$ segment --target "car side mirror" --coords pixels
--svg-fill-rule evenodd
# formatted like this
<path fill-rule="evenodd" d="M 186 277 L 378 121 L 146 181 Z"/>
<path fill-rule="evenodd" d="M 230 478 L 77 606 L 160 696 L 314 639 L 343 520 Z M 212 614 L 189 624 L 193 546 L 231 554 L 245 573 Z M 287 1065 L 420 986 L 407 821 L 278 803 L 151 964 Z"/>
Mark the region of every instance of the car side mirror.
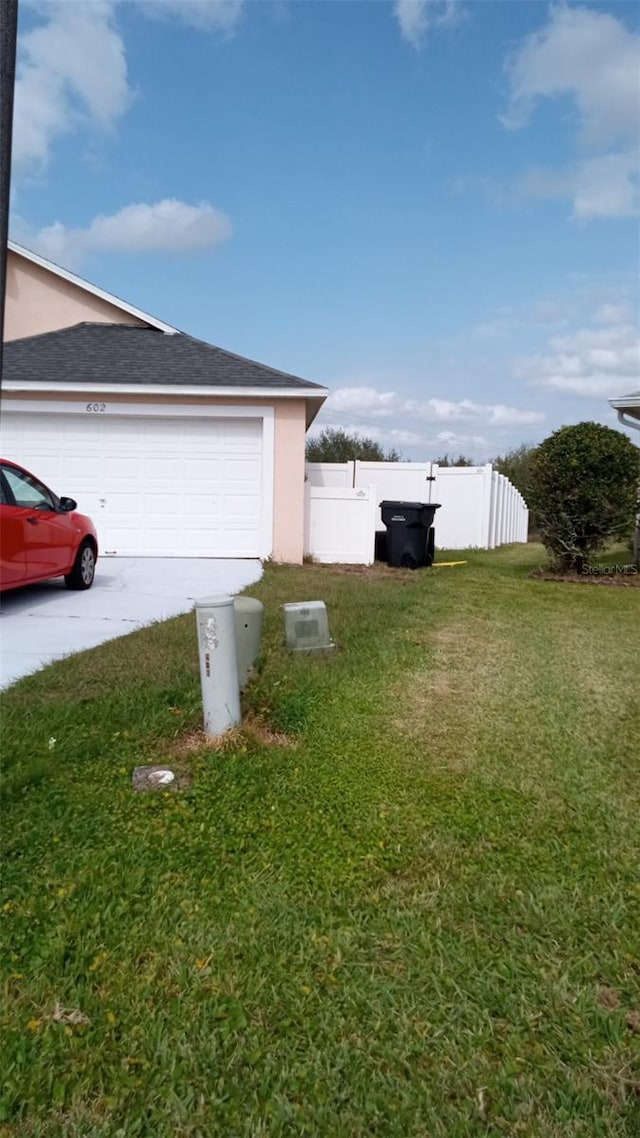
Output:
<path fill-rule="evenodd" d="M 67 497 L 61 497 L 59 500 L 59 507 L 62 512 L 71 512 L 77 509 L 77 502 L 73 498 Z"/>

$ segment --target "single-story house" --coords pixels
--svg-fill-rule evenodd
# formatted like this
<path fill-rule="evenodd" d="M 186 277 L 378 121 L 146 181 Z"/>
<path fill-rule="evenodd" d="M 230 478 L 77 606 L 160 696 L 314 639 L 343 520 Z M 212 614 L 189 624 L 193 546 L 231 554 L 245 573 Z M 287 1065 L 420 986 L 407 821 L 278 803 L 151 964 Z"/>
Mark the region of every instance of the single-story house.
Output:
<path fill-rule="evenodd" d="M 303 561 L 305 433 L 329 393 L 321 386 L 241 357 L 187 335 L 11 242 L 8 254 L 1 447 L 4 456 L 26 465 L 59 493 L 73 496 L 96 523 L 103 555 L 146 556 L 259 557 L 294 563 Z"/>

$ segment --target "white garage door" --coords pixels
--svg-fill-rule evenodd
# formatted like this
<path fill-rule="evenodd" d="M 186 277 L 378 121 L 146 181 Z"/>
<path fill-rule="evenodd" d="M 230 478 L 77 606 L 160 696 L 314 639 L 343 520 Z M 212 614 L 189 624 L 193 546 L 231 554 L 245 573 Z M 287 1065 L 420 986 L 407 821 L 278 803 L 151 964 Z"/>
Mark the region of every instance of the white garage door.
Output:
<path fill-rule="evenodd" d="M 149 556 L 257 557 L 265 553 L 261 536 L 262 494 L 262 418 L 175 417 L 171 418 L 132 415 L 11 412 L 5 405 L 0 433 L 3 456 L 23 464 L 59 494 L 75 497 L 80 511 L 89 514 L 96 524 L 102 555 Z"/>

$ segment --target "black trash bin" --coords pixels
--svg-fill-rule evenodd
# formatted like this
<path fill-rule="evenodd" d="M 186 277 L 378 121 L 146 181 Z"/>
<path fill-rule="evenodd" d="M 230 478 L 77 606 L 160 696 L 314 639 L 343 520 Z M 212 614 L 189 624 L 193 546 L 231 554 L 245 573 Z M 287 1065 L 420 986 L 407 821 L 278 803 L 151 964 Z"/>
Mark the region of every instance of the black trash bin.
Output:
<path fill-rule="evenodd" d="M 390 566 L 414 569 L 432 564 L 434 555 L 435 537 L 432 526 L 435 514 L 440 505 L 417 502 L 389 501 L 385 500 L 380 504 L 382 520 L 387 530 L 387 561 Z"/>

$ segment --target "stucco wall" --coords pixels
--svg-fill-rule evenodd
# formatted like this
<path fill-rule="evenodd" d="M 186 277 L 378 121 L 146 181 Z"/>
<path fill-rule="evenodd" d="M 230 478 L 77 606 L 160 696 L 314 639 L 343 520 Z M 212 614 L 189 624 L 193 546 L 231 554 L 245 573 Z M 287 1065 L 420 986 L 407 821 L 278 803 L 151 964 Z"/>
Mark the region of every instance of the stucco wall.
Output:
<path fill-rule="evenodd" d="M 305 437 L 306 433 L 305 400 L 283 400 L 276 403 L 274 484 L 274 542 L 273 557 L 275 561 L 296 564 L 303 563 L 304 528 Z"/>
<path fill-rule="evenodd" d="M 11 340 L 61 329 L 86 321 L 142 325 L 142 321 L 110 303 L 55 275 L 49 271 L 9 250 L 7 261 L 7 281 L 5 307 L 5 340 Z"/>

